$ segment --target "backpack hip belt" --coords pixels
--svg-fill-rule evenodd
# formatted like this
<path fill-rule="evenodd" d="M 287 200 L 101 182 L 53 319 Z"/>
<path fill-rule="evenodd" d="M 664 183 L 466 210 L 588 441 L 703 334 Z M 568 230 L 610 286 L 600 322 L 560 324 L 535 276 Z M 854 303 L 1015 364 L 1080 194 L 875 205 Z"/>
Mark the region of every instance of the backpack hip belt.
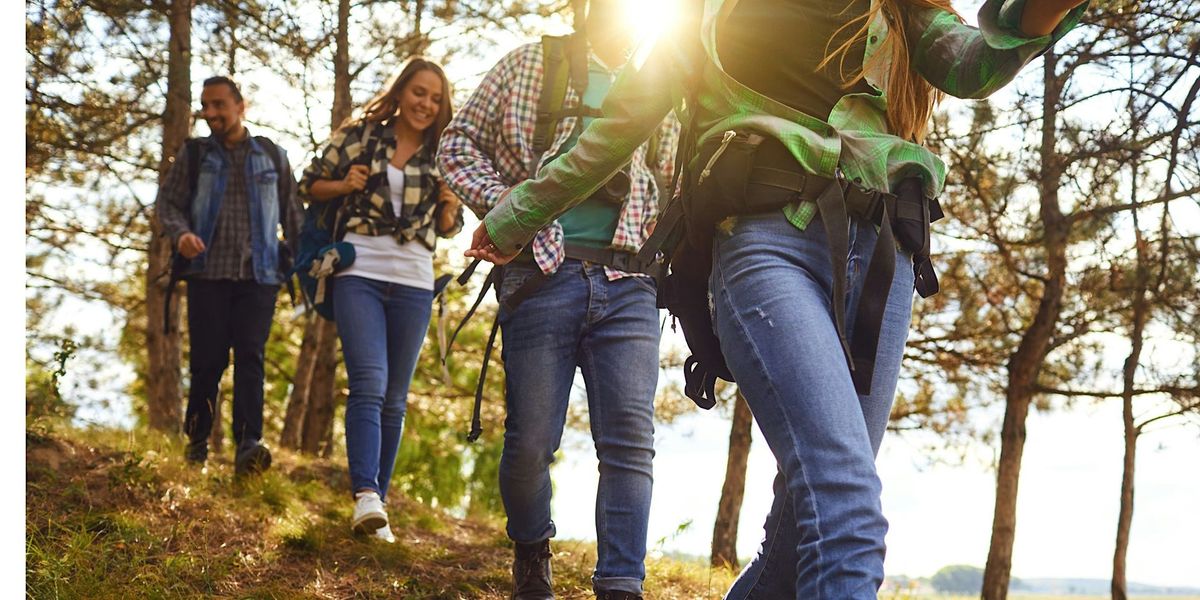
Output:
<path fill-rule="evenodd" d="M 924 298 L 937 292 L 937 282 L 929 258 L 929 223 L 943 216 L 935 200 L 923 198 L 921 179 L 909 178 L 898 184 L 895 194 L 867 188 L 840 175 L 831 179 L 805 172 L 784 145 L 773 138 L 753 133 L 726 132 L 724 136 L 704 144 L 687 169 L 699 177 L 685 177 L 681 191 L 661 213 L 659 226 L 638 255 L 641 260 L 671 261 L 671 275 L 660 282 L 659 304 L 680 318 L 694 358 L 685 369 L 685 393 L 704 409 L 715 403 L 714 385 L 717 377 L 733 381 L 712 331 L 711 319 L 695 298 L 705 295 L 711 262 L 711 245 L 716 223 L 730 216 L 756 214 L 774 211 L 801 200 L 813 201 L 821 214 L 830 249 L 830 263 L 833 275 L 833 308 L 835 325 L 857 392 L 869 395 L 879 333 L 894 274 L 896 240 L 914 255 L 915 286 Z M 849 248 L 848 231 L 851 217 L 879 225 L 879 237 L 870 261 L 858 307 L 857 325 L 851 340 L 845 334 L 846 267 Z"/>

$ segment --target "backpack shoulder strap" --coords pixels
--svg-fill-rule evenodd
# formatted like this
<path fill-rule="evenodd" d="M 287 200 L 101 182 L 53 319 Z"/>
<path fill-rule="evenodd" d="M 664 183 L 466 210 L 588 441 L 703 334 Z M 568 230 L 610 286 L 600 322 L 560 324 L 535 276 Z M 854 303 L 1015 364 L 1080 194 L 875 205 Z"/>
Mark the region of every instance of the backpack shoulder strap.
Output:
<path fill-rule="evenodd" d="M 280 148 L 271 140 L 264 136 L 255 136 L 254 138 L 269 156 L 273 164 L 276 171 L 282 175 L 283 171 L 282 158 Z"/>
<path fill-rule="evenodd" d="M 189 187 L 189 204 L 194 197 L 199 175 L 199 166 L 202 159 L 202 154 L 206 149 L 206 145 L 203 138 L 198 138 L 192 137 L 185 140 L 185 146 L 188 157 L 187 168 Z"/>
<path fill-rule="evenodd" d="M 272 140 L 264 136 L 254 136 L 255 141 L 262 147 L 269 157 L 272 162 L 274 169 L 279 176 L 277 182 L 278 197 L 280 202 L 284 202 L 284 198 L 287 188 L 287 181 L 285 177 L 289 178 L 293 177 L 291 173 L 286 173 L 284 169 L 281 150 Z M 281 209 L 280 214 L 281 222 L 287 218 L 285 213 Z"/>
<path fill-rule="evenodd" d="M 567 56 L 568 36 L 543 36 L 541 44 L 542 50 L 542 85 L 538 101 L 532 145 L 535 154 L 542 154 L 551 146 L 557 123 L 560 118 L 557 114 L 566 102 L 570 73 L 569 62 Z"/>

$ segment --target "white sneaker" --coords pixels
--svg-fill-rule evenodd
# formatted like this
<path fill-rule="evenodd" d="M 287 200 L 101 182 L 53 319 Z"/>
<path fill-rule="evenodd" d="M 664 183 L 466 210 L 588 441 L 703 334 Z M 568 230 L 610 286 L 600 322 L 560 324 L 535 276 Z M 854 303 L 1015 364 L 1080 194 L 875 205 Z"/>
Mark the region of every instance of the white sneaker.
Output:
<path fill-rule="evenodd" d="M 384 525 L 384 526 L 376 530 L 373 535 L 377 539 L 390 544 L 395 543 L 396 539 L 389 525 Z"/>
<path fill-rule="evenodd" d="M 387 515 L 384 509 L 383 504 L 378 494 L 372 491 L 355 493 L 356 501 L 352 518 L 352 530 L 357 533 L 372 533 L 383 527 L 387 527 L 388 523 Z"/>

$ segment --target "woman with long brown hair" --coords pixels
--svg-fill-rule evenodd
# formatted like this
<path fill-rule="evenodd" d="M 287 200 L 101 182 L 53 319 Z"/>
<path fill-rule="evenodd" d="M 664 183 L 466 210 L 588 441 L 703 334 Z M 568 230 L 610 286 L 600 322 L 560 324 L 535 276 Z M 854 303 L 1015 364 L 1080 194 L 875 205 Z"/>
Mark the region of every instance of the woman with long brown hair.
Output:
<path fill-rule="evenodd" d="M 442 69 L 432 62 L 415 57 L 382 92 L 366 104 L 359 115 L 346 120 L 305 173 L 298 192 L 308 201 L 320 202 L 345 197 L 338 228 L 356 251 L 352 265 L 338 272 L 333 290 L 334 309 L 350 386 L 345 415 L 347 453 L 355 504 L 351 525 L 354 531 L 394 542 L 384 504 L 399 446 L 406 409 L 406 397 L 430 319 L 434 283 L 432 259 L 437 237 L 451 237 L 462 228 L 462 209 L 458 199 L 439 179 L 433 161 L 442 132 L 451 119 L 450 88 Z"/>
<path fill-rule="evenodd" d="M 468 255 L 504 264 L 541 226 L 586 197 L 619 168 L 673 106 L 696 142 L 679 147 L 687 166 L 680 188 L 687 242 L 672 257 L 672 268 L 711 260 L 707 301 L 720 350 L 779 464 L 774 500 L 761 550 L 730 590 L 728 598 L 874 599 L 883 578 L 885 521 L 880 504 L 881 486 L 874 463 L 890 411 L 909 325 L 914 284 L 924 295 L 937 289 L 926 257 L 928 222 L 945 179 L 945 165 L 921 143 L 931 111 L 941 93 L 970 98 L 991 94 L 1079 22 L 1083 0 L 986 0 L 979 11 L 979 29 L 964 24 L 945 0 L 740 0 L 705 0 L 700 25 L 647 51 L 645 63 L 627 67 L 610 93 L 603 118 L 597 119 L 569 152 L 543 170 L 540 177 L 512 188 L 476 230 Z M 660 217 L 659 228 L 673 229 L 670 208 Z"/>

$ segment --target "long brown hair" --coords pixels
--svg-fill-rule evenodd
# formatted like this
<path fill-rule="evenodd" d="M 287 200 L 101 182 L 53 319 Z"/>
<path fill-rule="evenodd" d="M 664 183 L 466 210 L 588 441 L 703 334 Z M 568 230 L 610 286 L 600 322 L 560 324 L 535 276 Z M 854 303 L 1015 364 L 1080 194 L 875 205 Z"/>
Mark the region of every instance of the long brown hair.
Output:
<path fill-rule="evenodd" d="M 349 121 L 354 124 L 363 123 L 380 123 L 385 122 L 398 115 L 401 95 L 407 85 L 417 73 L 427 70 L 434 72 L 442 82 L 443 87 L 436 122 L 425 131 L 425 143 L 431 151 L 436 151 L 443 131 L 452 119 L 451 92 L 450 84 L 441 67 L 434 62 L 421 58 L 412 58 L 392 81 L 363 107 L 361 115 Z"/>
<path fill-rule="evenodd" d="M 867 37 L 870 24 L 881 11 L 888 25 L 888 34 L 880 43 L 880 48 L 860 70 L 843 84 L 848 87 L 864 79 L 867 72 L 879 68 L 881 61 L 890 59 L 886 88 L 887 106 L 887 121 L 892 134 L 919 142 L 924 139 L 932 112 L 945 94 L 931 85 L 913 69 L 909 52 L 909 34 L 904 12 L 916 8 L 933 8 L 947 11 L 958 16 L 948 0 L 878 0 L 866 14 L 851 21 L 836 32 L 833 37 L 860 22 L 856 31 L 849 39 L 827 54 L 820 66 L 824 67 L 835 59 L 844 62 L 848 51 Z"/>

